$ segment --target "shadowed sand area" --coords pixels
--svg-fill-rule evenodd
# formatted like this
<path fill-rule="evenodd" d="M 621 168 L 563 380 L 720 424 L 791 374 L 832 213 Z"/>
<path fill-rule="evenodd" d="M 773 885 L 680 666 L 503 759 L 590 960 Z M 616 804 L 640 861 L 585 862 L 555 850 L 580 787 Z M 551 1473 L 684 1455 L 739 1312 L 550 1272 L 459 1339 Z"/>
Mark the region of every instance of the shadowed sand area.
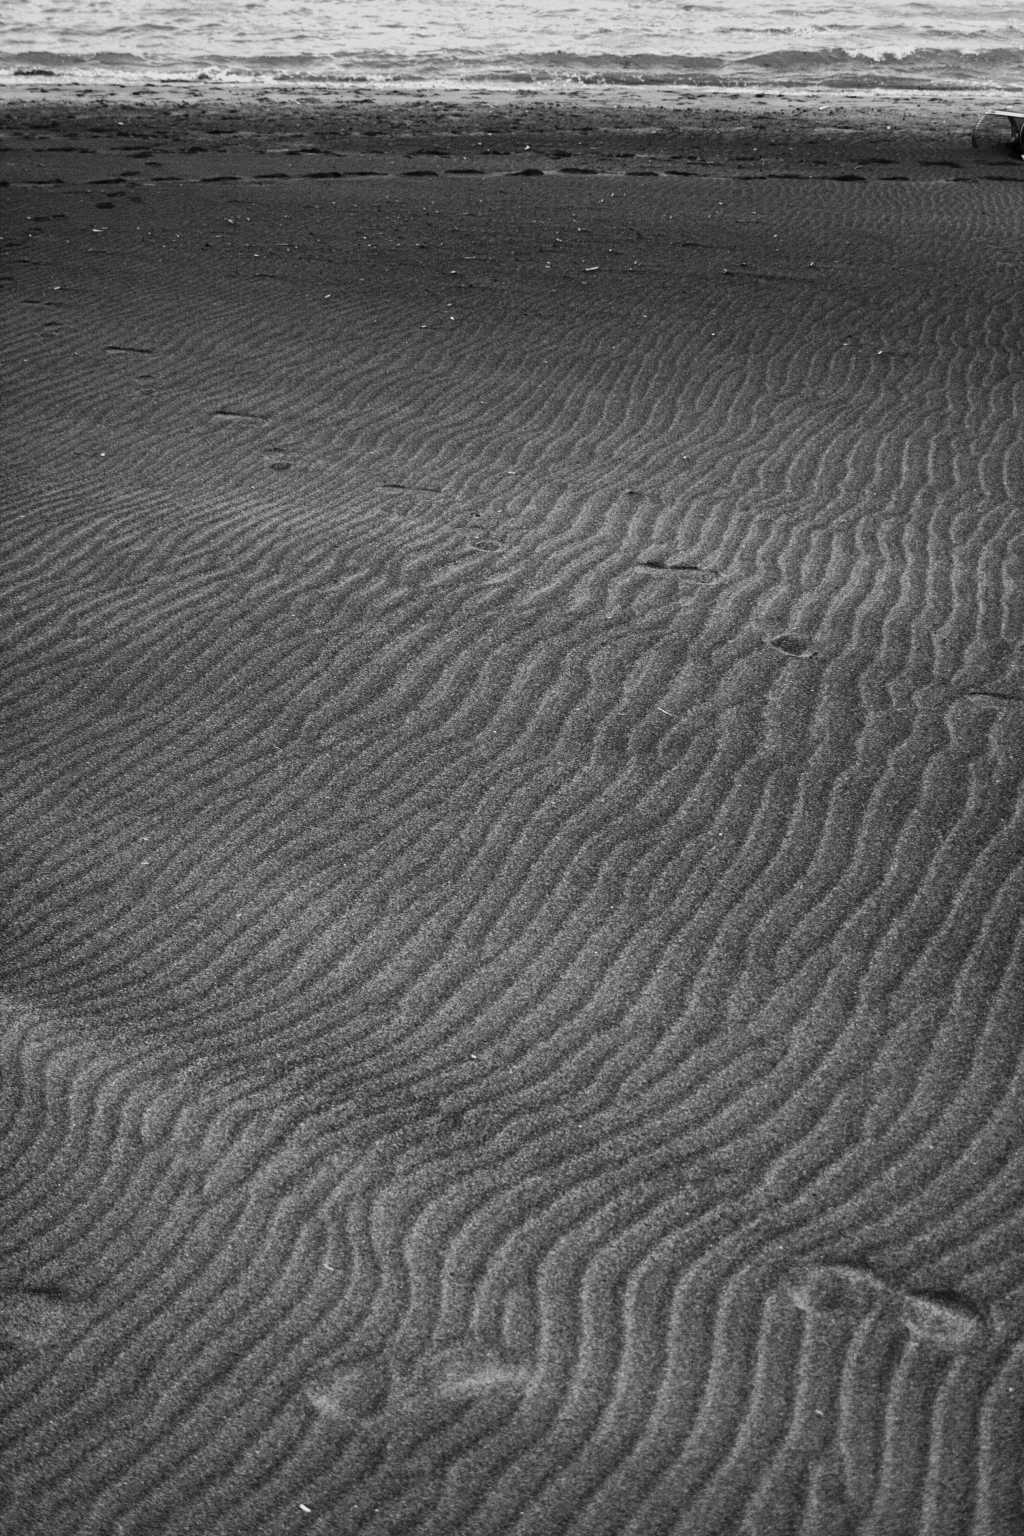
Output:
<path fill-rule="evenodd" d="M 1003 1536 L 1024 1522 L 1024 1163 L 1021 1047 L 1024 753 L 1022 172 L 994 151 L 928 170 L 915 150 L 829 161 L 808 138 L 782 145 L 775 175 L 751 175 L 739 149 L 548 134 L 531 162 L 517 119 L 491 147 L 413 135 L 402 149 L 328 144 L 314 127 L 254 128 L 220 146 L 207 120 L 8 112 L 5 260 L 2 1075 L 0 1079 L 0 1391 L 7 1530 L 33 1536 L 282 1532 L 490 1536 Z"/>

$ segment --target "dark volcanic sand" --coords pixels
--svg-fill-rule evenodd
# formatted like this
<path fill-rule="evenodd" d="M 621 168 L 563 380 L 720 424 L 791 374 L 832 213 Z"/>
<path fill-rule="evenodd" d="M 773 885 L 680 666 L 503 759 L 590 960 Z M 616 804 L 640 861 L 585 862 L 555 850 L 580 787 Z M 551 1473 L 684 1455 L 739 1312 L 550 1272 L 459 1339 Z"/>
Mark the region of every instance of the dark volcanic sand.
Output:
<path fill-rule="evenodd" d="M 31 1536 L 289 1532 L 489 1536 L 1002 1536 L 1024 1525 L 1024 1152 L 1022 1136 L 1024 733 L 1022 176 L 995 133 L 973 150 L 962 127 L 860 120 L 854 141 L 776 112 L 773 147 L 721 114 L 634 119 L 509 103 L 471 111 L 374 102 L 314 117 L 278 106 L 39 104 L 6 109 L 2 947 L 0 954 L 0 1352 L 5 1531 Z"/>

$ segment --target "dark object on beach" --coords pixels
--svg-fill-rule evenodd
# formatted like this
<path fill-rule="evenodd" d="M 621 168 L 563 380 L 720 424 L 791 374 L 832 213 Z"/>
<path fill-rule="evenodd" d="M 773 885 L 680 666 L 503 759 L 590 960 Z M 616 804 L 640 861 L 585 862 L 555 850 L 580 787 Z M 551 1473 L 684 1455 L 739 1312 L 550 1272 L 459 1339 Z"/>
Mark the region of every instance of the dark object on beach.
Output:
<path fill-rule="evenodd" d="M 703 568 L 692 562 L 681 560 L 672 560 L 657 556 L 652 556 L 637 562 L 640 568 L 660 571 L 675 571 L 694 572 L 699 571 Z"/>
<path fill-rule="evenodd" d="M 769 638 L 769 642 L 773 647 L 786 655 L 796 657 L 806 657 L 814 654 L 811 644 L 805 637 L 795 634 L 782 633 Z"/>
<path fill-rule="evenodd" d="M 1005 107 L 991 109 L 983 114 L 975 125 L 971 137 L 972 146 L 977 147 L 979 128 L 990 118 L 996 116 L 1006 116 L 1009 121 L 1011 135 L 1008 148 L 1011 154 L 1024 160 L 1024 105 L 1015 108 Z"/>

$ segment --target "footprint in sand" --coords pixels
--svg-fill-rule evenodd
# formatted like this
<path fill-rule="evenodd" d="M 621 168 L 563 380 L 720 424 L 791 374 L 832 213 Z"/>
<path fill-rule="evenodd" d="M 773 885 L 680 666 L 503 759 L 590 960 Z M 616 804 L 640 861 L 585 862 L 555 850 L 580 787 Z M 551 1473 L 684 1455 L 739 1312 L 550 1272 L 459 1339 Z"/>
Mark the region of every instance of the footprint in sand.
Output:
<path fill-rule="evenodd" d="M 470 1346 L 447 1349 L 424 1357 L 404 1387 L 414 1400 L 425 1398 L 454 1402 L 493 1397 L 497 1394 L 520 1394 L 529 1387 L 533 1375 L 522 1363 L 511 1360 L 496 1352 L 483 1350 Z"/>
<path fill-rule="evenodd" d="M 983 1347 L 990 1332 L 984 1315 L 973 1303 L 958 1294 L 906 1290 L 888 1283 L 864 1267 L 836 1265 L 832 1266 L 808 1266 L 794 1273 L 784 1285 L 789 1299 L 798 1309 L 810 1315 L 846 1317 L 857 1320 L 873 1316 L 905 1332 L 913 1343 L 928 1345 L 944 1353 L 964 1353 Z"/>
<path fill-rule="evenodd" d="M 353 1428 L 375 1417 L 386 1405 L 392 1389 L 391 1375 L 387 1362 L 381 1358 L 370 1358 L 341 1366 L 324 1373 L 306 1389 L 306 1399 L 317 1414 L 348 1428 Z"/>
<path fill-rule="evenodd" d="M 810 1315 L 831 1315 L 863 1317 L 882 1306 L 886 1295 L 886 1286 L 871 1271 L 853 1266 L 809 1266 L 797 1271 L 786 1280 L 785 1289 L 789 1299 L 798 1309 Z"/>
<path fill-rule="evenodd" d="M 411 1414 L 417 1417 L 441 1404 L 458 1405 L 481 1400 L 508 1400 L 528 1391 L 534 1375 L 525 1365 L 494 1352 L 471 1347 L 457 1347 L 429 1353 L 402 1369 L 391 1365 L 385 1357 L 379 1356 L 349 1363 L 327 1371 L 306 1389 L 305 1398 L 317 1414 L 348 1430 L 357 1429 L 384 1414 L 404 1418 Z"/>
<path fill-rule="evenodd" d="M 989 1330 L 985 1319 L 973 1305 L 961 1297 L 954 1295 L 907 1292 L 899 1297 L 898 1310 L 899 1320 L 913 1341 L 931 1346 L 945 1353 L 965 1353 L 984 1346 Z"/>
<path fill-rule="evenodd" d="M 0 1346 L 5 1344 L 23 1352 L 39 1351 L 59 1344 L 77 1328 L 88 1314 L 88 1308 L 53 1288 L 27 1289 L 0 1293 Z"/>

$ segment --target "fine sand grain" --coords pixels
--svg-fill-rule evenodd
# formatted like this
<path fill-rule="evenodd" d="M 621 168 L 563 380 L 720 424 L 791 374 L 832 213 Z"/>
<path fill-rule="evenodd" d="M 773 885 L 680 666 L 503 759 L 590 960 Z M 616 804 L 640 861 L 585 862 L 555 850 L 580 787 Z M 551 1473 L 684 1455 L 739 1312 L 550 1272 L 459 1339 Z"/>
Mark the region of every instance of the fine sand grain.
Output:
<path fill-rule="evenodd" d="M 854 157 L 779 118 L 777 157 L 757 174 L 720 121 L 633 140 L 624 121 L 514 117 L 391 122 L 379 103 L 339 119 L 42 105 L 9 111 L 4 284 L 3 950 L 0 960 L 0 1360 L 5 1530 L 28 1536 L 294 1532 L 490 1536 L 1004 1536 L 1024 1523 L 1024 1165 L 1021 1051 L 1024 719 L 1022 178 L 997 142 L 926 167 L 910 130 L 886 156 L 874 124 Z"/>

